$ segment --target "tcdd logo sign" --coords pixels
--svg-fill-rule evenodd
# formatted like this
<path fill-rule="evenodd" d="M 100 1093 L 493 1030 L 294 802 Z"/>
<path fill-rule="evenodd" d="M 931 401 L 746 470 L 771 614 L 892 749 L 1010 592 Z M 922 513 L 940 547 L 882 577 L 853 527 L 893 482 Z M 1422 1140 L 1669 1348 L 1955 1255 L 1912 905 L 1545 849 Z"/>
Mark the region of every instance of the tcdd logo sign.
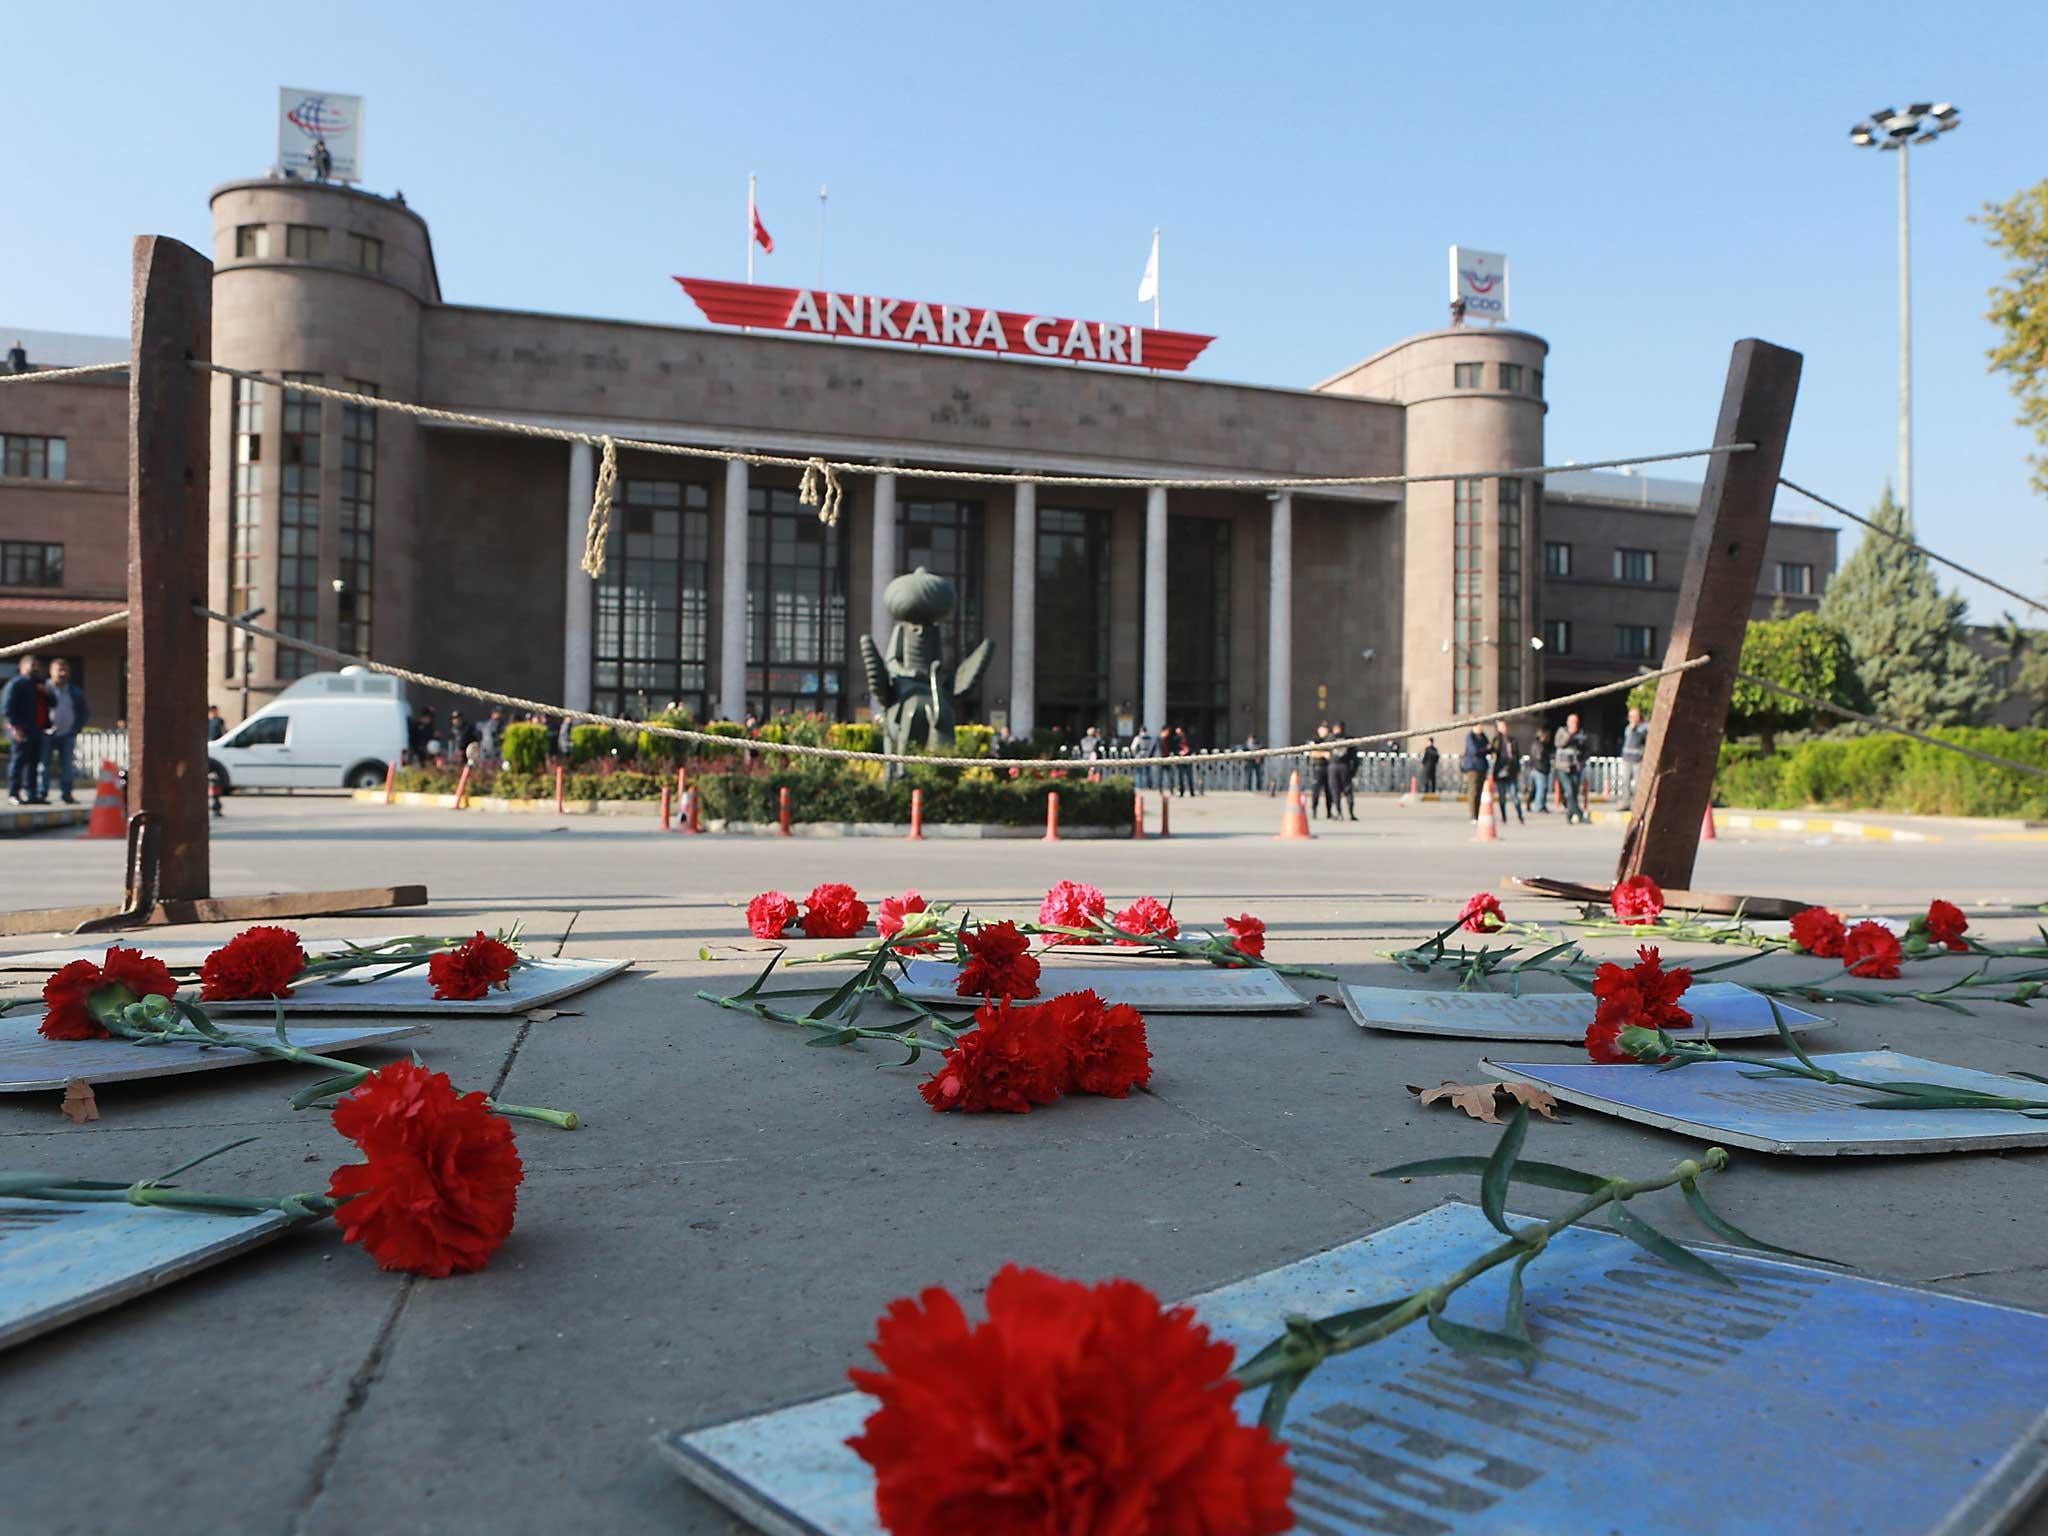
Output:
<path fill-rule="evenodd" d="M 332 159 L 330 174 L 333 180 L 348 183 L 361 181 L 362 99 L 358 96 L 281 87 L 279 103 L 278 166 L 287 173 L 301 177 L 313 174 L 315 146 L 324 143 Z"/>
<path fill-rule="evenodd" d="M 1508 263 L 1506 255 L 1453 245 L 1449 251 L 1450 297 L 1454 303 L 1462 301 L 1467 318 L 1503 323 L 1508 319 Z"/>

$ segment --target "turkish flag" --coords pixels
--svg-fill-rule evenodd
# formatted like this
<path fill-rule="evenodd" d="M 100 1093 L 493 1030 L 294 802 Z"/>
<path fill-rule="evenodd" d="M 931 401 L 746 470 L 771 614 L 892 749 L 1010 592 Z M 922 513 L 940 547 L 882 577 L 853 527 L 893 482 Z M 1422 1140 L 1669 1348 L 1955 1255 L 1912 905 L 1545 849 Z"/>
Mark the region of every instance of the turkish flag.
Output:
<path fill-rule="evenodd" d="M 753 239 L 766 253 L 772 253 L 774 249 L 774 242 L 761 219 L 757 208 L 750 207 L 752 222 Z"/>

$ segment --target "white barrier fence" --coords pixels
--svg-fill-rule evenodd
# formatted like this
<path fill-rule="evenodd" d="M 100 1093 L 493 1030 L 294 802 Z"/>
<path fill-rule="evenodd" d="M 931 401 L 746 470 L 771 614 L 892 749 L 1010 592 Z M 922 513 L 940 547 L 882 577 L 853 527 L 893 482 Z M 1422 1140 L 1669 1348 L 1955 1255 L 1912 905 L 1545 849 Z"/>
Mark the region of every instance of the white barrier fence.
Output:
<path fill-rule="evenodd" d="M 1121 761 L 1137 755 L 1127 747 L 1112 747 L 1087 760 L 1075 748 L 1068 753 L 1078 764 L 1093 762 L 1103 774 L 1132 776 L 1139 788 L 1184 793 L 1243 791 L 1276 793 L 1286 788 L 1291 774 L 1300 772 L 1304 790 L 1311 788 L 1312 770 L 1305 754 L 1285 755 L 1257 761 L 1232 760 L 1215 761 L 1212 752 L 1191 752 L 1182 765 L 1128 769 Z M 1419 753 L 1362 752 L 1350 789 L 1356 794 L 1405 793 L 1415 784 L 1428 789 Z M 1590 757 L 1586 765 L 1585 793 L 1589 796 L 1610 797 L 1621 776 L 1622 760 L 1617 756 Z M 1435 789 L 1445 796 L 1458 797 L 1464 792 L 1465 776 L 1454 758 L 1438 762 Z M 1526 755 L 1520 762 L 1520 786 L 1527 795 L 1533 782 L 1532 764 Z"/>

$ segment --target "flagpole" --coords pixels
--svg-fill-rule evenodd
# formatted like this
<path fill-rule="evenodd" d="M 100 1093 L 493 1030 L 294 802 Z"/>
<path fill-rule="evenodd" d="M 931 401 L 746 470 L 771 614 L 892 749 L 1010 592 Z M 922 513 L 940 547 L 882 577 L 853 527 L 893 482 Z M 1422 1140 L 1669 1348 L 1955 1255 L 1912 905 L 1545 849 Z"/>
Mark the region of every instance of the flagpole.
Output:
<path fill-rule="evenodd" d="M 818 286 L 823 290 L 825 273 L 824 258 L 828 189 L 826 185 L 821 184 L 819 193 L 820 213 L 818 240 Z"/>
<path fill-rule="evenodd" d="M 1155 269 L 1153 301 L 1153 328 L 1156 332 L 1160 327 L 1160 317 L 1161 309 L 1159 280 Z M 1160 231 L 1159 227 L 1155 227 L 1154 234 L 1155 238 L 1154 247 L 1156 253 L 1159 245 Z"/>
<path fill-rule="evenodd" d="M 751 285 L 754 281 L 754 251 L 755 243 L 754 230 L 756 219 L 756 176 L 750 172 L 748 180 L 748 190 L 746 231 L 747 283 Z"/>

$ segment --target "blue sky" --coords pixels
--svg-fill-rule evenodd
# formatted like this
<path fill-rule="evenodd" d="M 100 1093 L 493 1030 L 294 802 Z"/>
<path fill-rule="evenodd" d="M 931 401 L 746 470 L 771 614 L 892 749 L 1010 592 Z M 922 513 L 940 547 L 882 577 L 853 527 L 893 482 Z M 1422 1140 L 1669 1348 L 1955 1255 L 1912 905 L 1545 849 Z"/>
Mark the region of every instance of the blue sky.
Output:
<path fill-rule="evenodd" d="M 1985 292 L 2000 270 L 1968 215 L 2048 175 L 2039 104 L 2048 10 L 2038 4 L 1590 4 L 1487 7 L 1169 4 L 990 6 L 360 4 L 338 7 L 16 5 L 8 22 L 7 238 L 0 241 L 0 321 L 50 330 L 126 331 L 128 236 L 148 230 L 206 244 L 208 189 L 271 161 L 276 87 L 284 83 L 364 94 L 367 185 L 402 190 L 431 224 L 446 296 L 461 302 L 683 323 L 698 319 L 668 274 L 741 275 L 745 176 L 755 170 L 778 251 L 759 266 L 763 281 L 815 280 L 819 184 L 832 189 L 824 276 L 832 287 L 1116 319 L 1140 315 L 1133 296 L 1153 225 L 1165 227 L 1165 323 L 1219 336 L 1197 368 L 1208 376 L 1303 386 L 1443 316 L 1445 245 L 1454 240 L 1511 254 L 1516 322 L 1551 341 L 1549 456 L 1588 459 L 1693 446 L 1708 440 L 1731 341 L 1759 335 L 1807 355 L 1786 473 L 1860 510 L 1875 498 L 1895 464 L 1896 171 L 1892 156 L 1851 149 L 1846 130 L 1869 110 L 1915 98 L 1955 100 L 1964 125 L 1913 163 L 1917 519 L 1923 540 L 2030 592 L 2048 591 L 2048 507 L 2027 488 L 2027 439 L 2002 380 L 1986 374 Z"/>

